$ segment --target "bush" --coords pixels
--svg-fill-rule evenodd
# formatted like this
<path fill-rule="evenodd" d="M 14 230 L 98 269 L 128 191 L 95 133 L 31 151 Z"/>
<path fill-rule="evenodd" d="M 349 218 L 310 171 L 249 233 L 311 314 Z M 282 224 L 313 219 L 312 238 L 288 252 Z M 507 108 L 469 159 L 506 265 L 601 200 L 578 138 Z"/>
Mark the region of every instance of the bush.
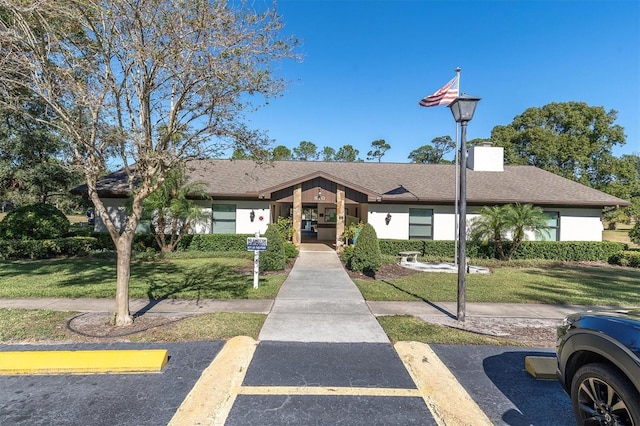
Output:
<path fill-rule="evenodd" d="M 260 258 L 260 270 L 262 271 L 269 270 L 267 271 L 283 270 L 287 263 L 287 257 L 285 253 L 284 244 L 279 231 L 274 225 L 269 225 L 264 235 L 267 239 L 267 250 L 261 253 Z"/>
<path fill-rule="evenodd" d="M 98 243 L 96 239 L 91 237 L 69 237 L 65 238 L 44 240 L 0 240 L 0 259 L 41 259 L 62 256 L 82 256 L 86 255 L 93 250 L 97 249 Z"/>
<path fill-rule="evenodd" d="M 634 226 L 629 232 L 628 234 L 630 239 L 634 244 L 639 244 L 640 246 L 640 222 L 637 222 Z"/>
<path fill-rule="evenodd" d="M 629 267 L 640 268 L 640 251 L 633 251 L 629 250 L 627 251 L 623 251 L 613 255 L 609 261 L 610 263 L 615 264 L 622 266 Z"/>
<path fill-rule="evenodd" d="M 293 224 L 293 219 L 290 217 L 287 218 L 283 217 L 279 217 L 276 223 L 269 225 L 275 227 L 279 233 L 281 237 L 282 241 L 286 242 L 291 241 L 294 233 Z"/>
<path fill-rule="evenodd" d="M 253 235 L 241 234 L 194 234 L 188 247 L 188 251 L 209 251 L 213 252 L 230 251 L 247 251 L 247 237 L 253 237 Z"/>
<path fill-rule="evenodd" d="M 289 259 L 296 258 L 298 255 L 299 251 L 297 247 L 291 242 L 286 240 L 283 244 L 286 257 Z"/>
<path fill-rule="evenodd" d="M 425 241 L 421 240 L 395 240 L 383 239 L 379 241 L 379 246 L 381 254 L 397 256 L 399 252 L 404 251 L 419 251 L 424 256 L 425 245 Z M 358 238 L 358 244 L 360 243 L 359 236 Z"/>
<path fill-rule="evenodd" d="M 354 250 L 354 246 L 344 246 L 342 251 L 339 255 L 341 261 L 345 264 L 347 268 L 351 268 L 350 262 L 353 255 Z"/>
<path fill-rule="evenodd" d="M 8 213 L 6 217 L 0 223 L 0 238 L 9 239 L 30 240 L 28 239 L 39 240 L 52 239 L 62 237 L 69 231 L 70 223 L 66 216 L 60 210 L 49 204 L 38 203 L 17 208 Z"/>
<path fill-rule="evenodd" d="M 365 224 L 359 234 L 357 244 L 354 246 L 353 255 L 350 262 L 350 268 L 355 271 L 360 271 L 371 274 L 380 269 L 382 262 L 380 247 L 375 229 L 369 224 Z"/>

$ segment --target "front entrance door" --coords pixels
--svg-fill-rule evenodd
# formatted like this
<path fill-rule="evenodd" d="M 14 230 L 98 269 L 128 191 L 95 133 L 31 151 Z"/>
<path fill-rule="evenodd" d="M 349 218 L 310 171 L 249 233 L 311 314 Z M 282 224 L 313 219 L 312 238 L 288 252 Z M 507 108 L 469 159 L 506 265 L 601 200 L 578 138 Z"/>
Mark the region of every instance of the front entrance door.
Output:
<path fill-rule="evenodd" d="M 302 211 L 301 224 L 302 242 L 313 241 L 317 240 L 318 209 L 317 204 L 304 204 Z"/>

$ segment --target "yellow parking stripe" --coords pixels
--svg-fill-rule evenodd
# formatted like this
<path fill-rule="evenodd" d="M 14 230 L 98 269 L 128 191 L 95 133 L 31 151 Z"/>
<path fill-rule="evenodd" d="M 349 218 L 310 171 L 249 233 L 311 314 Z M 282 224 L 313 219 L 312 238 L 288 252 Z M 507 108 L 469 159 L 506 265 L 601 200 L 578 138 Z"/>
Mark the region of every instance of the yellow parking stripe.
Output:
<path fill-rule="evenodd" d="M 354 395 L 361 396 L 381 396 L 404 397 L 422 397 L 421 392 L 417 389 L 389 388 L 340 387 L 292 387 L 280 386 L 276 387 L 266 386 L 244 386 L 239 389 L 239 394 L 246 395 L 296 395 L 333 396 L 350 396 Z"/>
<path fill-rule="evenodd" d="M 237 395 L 258 342 L 247 336 L 238 336 L 229 340 L 211 363 L 203 372 L 201 376 L 174 415 L 169 424 L 177 426 L 214 425 L 224 425 Z"/>
<path fill-rule="evenodd" d="M 397 342 L 394 347 L 420 391 L 425 402 L 439 425 L 454 426 L 472 425 L 476 426 L 493 425 L 490 420 L 428 345 L 416 342 Z"/>
<path fill-rule="evenodd" d="M 160 372 L 168 360 L 168 351 L 163 349 L 153 350 L 90 350 L 68 351 L 44 351 L 0 352 L 0 375 L 77 374 L 136 373 Z"/>

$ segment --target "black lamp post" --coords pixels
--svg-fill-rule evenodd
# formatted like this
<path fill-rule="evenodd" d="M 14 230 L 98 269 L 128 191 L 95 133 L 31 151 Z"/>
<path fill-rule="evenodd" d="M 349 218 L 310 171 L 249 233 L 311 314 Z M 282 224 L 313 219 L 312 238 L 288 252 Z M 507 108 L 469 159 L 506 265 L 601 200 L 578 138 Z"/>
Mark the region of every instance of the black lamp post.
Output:
<path fill-rule="evenodd" d="M 459 224 L 458 228 L 459 236 L 458 265 L 458 285 L 457 318 L 458 321 L 465 321 L 466 301 L 465 302 L 466 284 L 466 177 L 467 159 L 466 136 L 466 130 L 467 124 L 473 117 L 477 104 L 481 99 L 462 94 L 449 105 L 456 122 L 461 123 L 460 171 L 459 184 L 460 203 L 459 208 Z"/>

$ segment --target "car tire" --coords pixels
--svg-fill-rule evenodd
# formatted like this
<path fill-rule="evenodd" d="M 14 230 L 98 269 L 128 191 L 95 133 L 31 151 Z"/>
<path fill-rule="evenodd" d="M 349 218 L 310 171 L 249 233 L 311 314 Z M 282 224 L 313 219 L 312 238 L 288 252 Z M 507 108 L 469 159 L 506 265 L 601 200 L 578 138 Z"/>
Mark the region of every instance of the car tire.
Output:
<path fill-rule="evenodd" d="M 601 363 L 583 365 L 573 377 L 570 394 L 576 419 L 578 425 L 625 425 L 640 426 L 640 395 L 630 381 L 619 371 L 610 365 Z"/>

